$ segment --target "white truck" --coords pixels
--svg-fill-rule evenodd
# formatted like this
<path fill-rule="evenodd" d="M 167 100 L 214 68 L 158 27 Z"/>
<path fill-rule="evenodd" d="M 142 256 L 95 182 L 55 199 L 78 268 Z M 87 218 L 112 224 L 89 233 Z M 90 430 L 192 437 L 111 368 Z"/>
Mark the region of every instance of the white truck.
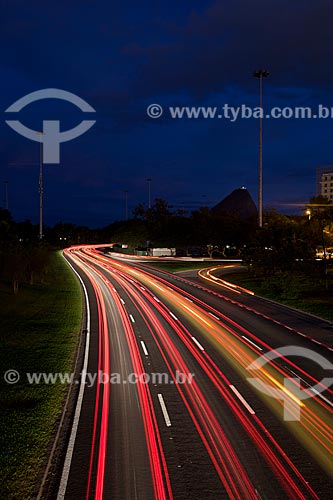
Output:
<path fill-rule="evenodd" d="M 149 253 L 150 256 L 155 257 L 172 257 L 176 256 L 176 249 L 174 248 L 150 248 Z"/>

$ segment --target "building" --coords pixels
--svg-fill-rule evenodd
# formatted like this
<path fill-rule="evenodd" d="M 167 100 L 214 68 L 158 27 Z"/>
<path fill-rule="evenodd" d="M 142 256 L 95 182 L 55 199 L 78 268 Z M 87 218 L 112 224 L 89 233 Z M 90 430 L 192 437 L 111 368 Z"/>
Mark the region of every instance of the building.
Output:
<path fill-rule="evenodd" d="M 324 196 L 333 202 L 333 166 L 329 166 L 325 167 L 318 167 L 317 172 L 317 187 L 316 191 L 317 196 L 320 195 Z"/>

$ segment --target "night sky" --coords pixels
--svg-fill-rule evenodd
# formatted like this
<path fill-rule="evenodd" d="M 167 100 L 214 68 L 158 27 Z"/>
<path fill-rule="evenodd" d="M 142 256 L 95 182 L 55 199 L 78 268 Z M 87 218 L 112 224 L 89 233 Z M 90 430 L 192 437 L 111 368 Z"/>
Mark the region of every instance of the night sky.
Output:
<path fill-rule="evenodd" d="M 130 211 L 139 202 L 148 202 L 147 178 L 152 177 L 152 196 L 164 198 L 174 207 L 191 209 L 204 205 L 212 206 L 236 188 L 246 186 L 253 197 L 257 200 L 258 120 L 178 120 L 172 120 L 166 111 L 160 119 L 150 119 L 145 111 L 150 102 L 165 106 L 221 106 L 226 103 L 233 106 L 259 106 L 258 80 L 251 77 L 254 69 L 267 68 L 271 75 L 264 82 L 264 108 L 276 106 L 333 106 L 333 4 L 331 0 L 241 0 L 211 1 L 195 0 L 143 1 L 103 1 L 73 0 L 52 2 L 45 0 L 1 0 L 1 82 L 0 156 L 1 160 L 1 203 L 3 207 L 3 181 L 9 180 L 9 208 L 16 220 L 30 218 L 35 224 L 38 219 L 38 175 L 39 145 L 20 136 L 5 124 L 7 107 L 26 94 L 45 88 L 65 89 L 81 97 L 96 110 L 95 116 L 82 116 L 82 112 L 69 103 L 56 100 L 39 101 L 26 107 L 16 118 L 29 127 L 40 131 L 43 119 L 60 119 L 62 131 L 71 128 L 85 118 L 98 120 L 94 127 L 78 139 L 61 145 L 61 164 L 44 166 L 45 222 L 50 225 L 60 221 L 99 227 L 126 216 L 124 190 L 128 190 Z M 280 120 L 264 120 L 264 205 L 290 210 L 285 204 L 306 202 L 315 192 L 315 172 L 317 165 L 333 164 L 333 120 Z"/>

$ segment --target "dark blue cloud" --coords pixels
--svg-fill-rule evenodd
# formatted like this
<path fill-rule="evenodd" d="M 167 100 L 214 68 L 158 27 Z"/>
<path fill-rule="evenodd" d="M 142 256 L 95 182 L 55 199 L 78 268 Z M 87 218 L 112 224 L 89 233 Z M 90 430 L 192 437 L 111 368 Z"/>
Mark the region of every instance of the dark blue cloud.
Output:
<path fill-rule="evenodd" d="M 4 110 L 17 99 L 30 92 L 47 87 L 61 88 L 79 95 L 96 109 L 97 124 L 85 136 L 61 146 L 61 165 L 45 166 L 45 213 L 48 224 L 59 219 L 100 226 L 124 215 L 124 190 L 128 189 L 130 206 L 147 199 L 147 177 L 153 177 L 153 195 L 166 198 L 175 206 L 187 206 L 217 202 L 237 186 L 246 185 L 256 199 L 258 124 L 257 120 L 239 120 L 234 123 L 222 120 L 173 120 L 165 113 L 159 121 L 146 117 L 146 106 L 155 101 L 166 107 L 177 105 L 258 105 L 258 82 L 251 77 L 254 68 L 267 67 L 272 72 L 264 87 L 265 106 L 332 106 L 333 71 L 332 67 L 333 35 L 331 24 L 333 5 L 329 0 L 297 0 L 291 3 L 287 0 L 183 1 L 116 2 L 79 0 L 54 2 L 13 0 L 3 2 L 0 29 L 1 111 L 0 131 L 1 179 L 10 181 L 10 207 L 17 218 L 29 217 L 36 222 L 38 211 L 38 145 L 18 136 L 4 124 Z M 264 197 L 266 205 L 306 200 L 315 192 L 315 169 L 317 165 L 331 163 L 332 120 L 264 120 Z M 82 119 L 79 111 L 69 104 L 45 101 L 26 108 L 20 117 L 25 124 L 37 129 L 45 118 L 61 119 L 63 129 L 73 127 Z"/>

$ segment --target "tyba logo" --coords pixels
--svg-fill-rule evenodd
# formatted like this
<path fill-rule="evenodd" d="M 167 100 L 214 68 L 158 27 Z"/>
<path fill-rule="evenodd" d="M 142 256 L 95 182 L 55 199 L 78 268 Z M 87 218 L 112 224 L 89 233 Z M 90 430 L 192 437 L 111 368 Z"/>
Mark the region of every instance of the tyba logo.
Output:
<path fill-rule="evenodd" d="M 48 164 L 60 164 L 60 145 L 61 143 L 70 141 L 80 136 L 90 129 L 95 124 L 96 120 L 84 120 L 72 129 L 66 131 L 60 132 L 60 120 L 43 120 L 43 130 L 40 132 L 29 128 L 25 126 L 18 120 L 6 120 L 6 123 L 19 134 L 31 140 L 43 143 L 43 163 Z M 75 105 L 83 112 L 95 112 L 95 110 L 84 100 L 74 94 L 64 90 L 51 88 L 37 91 L 26 95 L 7 108 L 5 112 L 16 113 L 20 111 L 29 104 L 44 99 L 58 99 L 67 101 Z"/>

